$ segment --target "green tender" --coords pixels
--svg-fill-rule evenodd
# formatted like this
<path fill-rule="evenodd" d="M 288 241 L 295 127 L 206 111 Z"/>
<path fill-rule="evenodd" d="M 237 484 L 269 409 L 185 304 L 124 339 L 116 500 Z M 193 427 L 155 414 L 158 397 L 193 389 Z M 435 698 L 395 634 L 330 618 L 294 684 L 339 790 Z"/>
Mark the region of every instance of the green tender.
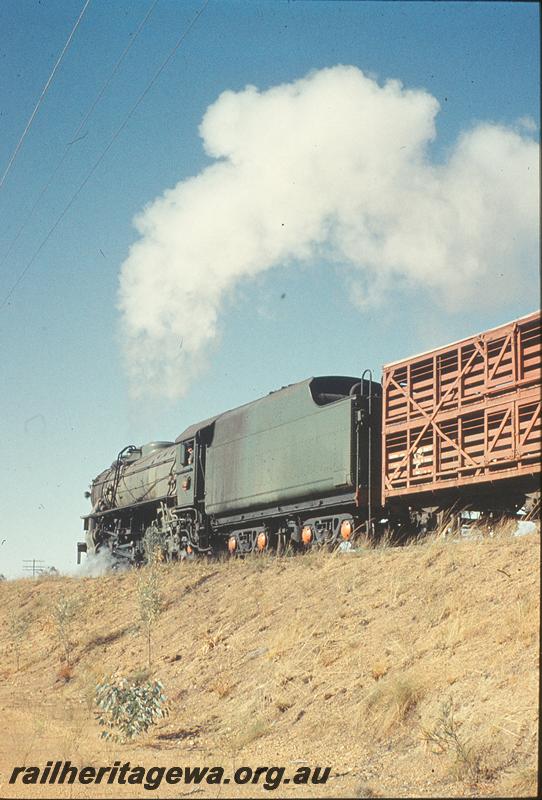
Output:
<path fill-rule="evenodd" d="M 354 461 L 352 437 L 352 398 L 347 397 L 327 405 L 317 405 L 310 393 L 310 379 L 275 392 L 254 402 L 221 415 L 215 423 L 214 437 L 207 453 L 205 507 L 207 514 L 234 513 L 249 509 L 264 508 L 318 496 L 343 493 L 353 487 Z"/>

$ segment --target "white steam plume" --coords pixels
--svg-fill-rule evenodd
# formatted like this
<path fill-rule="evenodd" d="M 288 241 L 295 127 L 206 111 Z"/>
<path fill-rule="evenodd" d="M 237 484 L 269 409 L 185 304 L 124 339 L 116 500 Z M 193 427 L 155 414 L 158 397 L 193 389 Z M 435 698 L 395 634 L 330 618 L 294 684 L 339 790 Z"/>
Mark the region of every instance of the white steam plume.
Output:
<path fill-rule="evenodd" d="M 99 577 L 112 571 L 117 565 L 115 560 L 109 550 L 104 549 L 96 553 L 89 553 L 75 569 L 73 573 L 74 577 Z"/>
<path fill-rule="evenodd" d="M 144 209 L 134 222 L 141 237 L 132 247 L 121 271 L 119 304 L 129 367 L 134 387 L 153 388 L 169 396 L 182 395 L 216 336 L 220 309 L 229 291 L 239 282 L 276 266 L 319 258 L 343 266 L 352 301 L 360 305 L 380 299 L 390 285 L 415 285 L 430 291 L 444 306 L 525 297 L 525 277 L 537 262 L 538 232 L 538 146 L 532 139 L 512 129 L 484 122 L 462 134 L 443 163 L 433 163 L 427 147 L 435 137 L 435 118 L 440 107 L 436 99 L 424 90 L 407 90 L 395 79 L 382 86 L 353 66 L 337 66 L 312 73 L 298 81 L 259 92 L 253 85 L 240 92 L 225 91 L 208 109 L 199 128 L 206 152 L 217 161 L 192 178 L 181 182 Z"/>

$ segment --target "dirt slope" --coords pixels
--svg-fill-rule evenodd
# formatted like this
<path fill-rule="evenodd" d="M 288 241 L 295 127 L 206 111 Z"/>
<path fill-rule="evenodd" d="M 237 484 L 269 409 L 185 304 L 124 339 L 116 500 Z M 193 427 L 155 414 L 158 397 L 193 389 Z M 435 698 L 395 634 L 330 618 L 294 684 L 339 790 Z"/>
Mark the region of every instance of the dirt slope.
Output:
<path fill-rule="evenodd" d="M 1 716 L 6 734 L 0 743 L 0 797 L 155 797 L 314 796 L 377 796 L 530 795 L 536 792 L 539 623 L 539 533 L 516 539 L 505 535 L 473 541 L 434 540 L 403 548 L 368 549 L 354 554 L 311 554 L 303 557 L 158 566 L 163 605 L 152 640 L 152 676 L 162 679 L 172 712 L 135 743 L 117 744 L 100 740 L 93 705 L 94 686 L 103 673 L 130 673 L 146 668 L 146 642 L 141 630 L 137 587 L 145 572 L 106 575 L 98 578 L 28 579 L 0 584 Z M 252 785 L 247 787 L 162 785 L 154 792 L 135 786 L 10 786 L 7 782 L 14 765 L 39 765 L 61 758 L 77 765 L 110 765 L 116 760 L 147 766 L 222 765 L 231 775 L 237 766 L 283 765 L 292 773 L 300 766 L 331 766 L 331 777 L 325 786 L 284 785 L 274 792 Z M 58 623 L 51 620 L 51 607 L 62 596 L 79 604 L 71 667 L 67 669 Z"/>

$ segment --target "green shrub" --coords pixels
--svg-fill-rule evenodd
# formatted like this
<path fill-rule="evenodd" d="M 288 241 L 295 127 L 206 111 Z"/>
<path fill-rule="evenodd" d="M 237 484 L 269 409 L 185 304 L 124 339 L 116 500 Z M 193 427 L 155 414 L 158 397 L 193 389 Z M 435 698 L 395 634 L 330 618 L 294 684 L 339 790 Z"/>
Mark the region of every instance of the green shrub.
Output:
<path fill-rule="evenodd" d="M 485 754 L 483 750 L 470 743 L 468 739 L 462 736 L 460 732 L 460 726 L 454 715 L 452 700 L 450 698 L 441 705 L 440 714 L 435 725 L 432 729 L 424 730 L 422 734 L 423 739 L 434 746 L 434 754 L 451 753 L 454 758 L 452 773 L 456 779 L 473 781 L 490 777 L 490 770 L 484 759 Z"/>
<path fill-rule="evenodd" d="M 74 635 L 80 609 L 80 604 L 73 596 L 61 595 L 53 605 L 51 615 L 57 638 L 64 652 L 66 663 L 71 667 L 71 657 L 74 644 Z"/>
<path fill-rule="evenodd" d="M 159 586 L 159 579 L 158 564 L 156 560 L 152 560 L 149 565 L 141 570 L 138 582 L 138 591 L 139 613 L 147 645 L 147 654 L 149 668 L 151 665 L 151 652 L 152 634 L 155 623 L 162 610 L 162 597 Z"/>
<path fill-rule="evenodd" d="M 99 725 L 106 728 L 101 734 L 101 738 L 123 742 L 130 740 L 147 731 L 157 720 L 168 715 L 169 711 L 161 682 L 157 680 L 140 683 L 133 679 L 123 677 L 115 681 L 109 678 L 97 685 L 95 694 L 96 704 L 100 710 L 96 714 Z"/>
<path fill-rule="evenodd" d="M 11 648 L 15 652 L 16 660 L 16 666 L 18 672 L 20 668 L 20 658 L 22 647 L 28 637 L 28 633 L 30 629 L 30 621 L 20 613 L 11 619 L 9 625 L 8 632 Z"/>

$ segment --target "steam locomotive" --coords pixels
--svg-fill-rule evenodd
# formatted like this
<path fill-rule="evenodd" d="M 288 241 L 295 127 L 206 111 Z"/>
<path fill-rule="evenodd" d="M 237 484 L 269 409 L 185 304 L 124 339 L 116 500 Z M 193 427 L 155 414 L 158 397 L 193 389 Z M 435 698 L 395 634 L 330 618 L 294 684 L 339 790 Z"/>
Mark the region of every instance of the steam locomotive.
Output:
<path fill-rule="evenodd" d="M 540 312 L 406 361 L 384 367 L 381 383 L 373 380 L 369 369 L 360 377 L 332 376 L 310 378 L 275 391 L 260 399 L 189 426 L 175 440 L 125 446 L 110 467 L 94 478 L 89 494 L 93 510 L 84 518 L 85 541 L 78 544 L 78 562 L 82 552 L 109 551 L 117 563 L 141 564 L 156 547 L 167 561 L 223 550 L 234 554 L 352 542 L 360 530 L 373 537 L 385 528 L 398 531 L 431 526 L 446 507 L 477 508 L 483 513 L 516 512 L 523 504 L 539 500 L 540 454 Z"/>

